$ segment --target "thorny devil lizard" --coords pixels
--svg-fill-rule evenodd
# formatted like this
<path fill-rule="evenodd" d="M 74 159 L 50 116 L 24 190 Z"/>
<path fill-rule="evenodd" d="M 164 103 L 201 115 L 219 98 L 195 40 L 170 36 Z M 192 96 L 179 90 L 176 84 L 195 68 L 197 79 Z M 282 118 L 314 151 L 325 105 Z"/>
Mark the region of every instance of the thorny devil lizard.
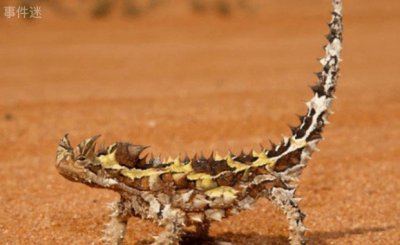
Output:
<path fill-rule="evenodd" d="M 273 145 L 271 149 L 236 155 L 230 153 L 224 157 L 212 154 L 208 159 L 201 157 L 169 159 L 165 161 L 155 158 L 150 159 L 140 158 L 140 153 L 147 147 L 118 142 L 96 152 L 95 147 L 96 136 L 85 140 L 73 149 L 66 135 L 62 138 L 57 150 L 56 166 L 60 174 L 71 181 L 80 182 L 90 186 L 114 190 L 120 194 L 120 200 L 112 205 L 111 220 L 106 229 L 104 241 L 113 244 L 122 244 L 128 220 L 132 216 L 153 220 L 166 229 L 155 238 L 154 244 L 179 244 L 185 231 L 184 227 L 195 226 L 198 236 L 207 236 L 209 226 L 211 222 L 220 220 L 250 208 L 259 197 L 266 197 L 284 211 L 289 224 L 290 244 L 305 244 L 305 227 L 303 223 L 304 215 L 298 207 L 299 198 L 295 198 L 296 185 L 290 183 L 298 181 L 298 178 L 321 138 L 322 129 L 326 125 L 338 77 L 342 39 L 342 0 L 332 0 L 333 7 L 332 18 L 329 24 L 330 32 L 327 36 L 329 42 L 325 47 L 325 55 L 320 61 L 322 68 L 317 74 L 318 82 L 312 87 L 313 97 L 306 104 L 308 109 L 307 113 L 300 117 L 300 125 L 292 128 L 292 137 L 284 138 L 279 145 Z"/>

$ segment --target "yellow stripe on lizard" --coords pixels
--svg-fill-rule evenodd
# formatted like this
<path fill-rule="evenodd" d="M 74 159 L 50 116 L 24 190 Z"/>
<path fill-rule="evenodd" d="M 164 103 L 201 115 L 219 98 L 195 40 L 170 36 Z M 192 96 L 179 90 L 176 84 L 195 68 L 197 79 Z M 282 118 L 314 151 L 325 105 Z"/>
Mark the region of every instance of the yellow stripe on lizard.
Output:
<path fill-rule="evenodd" d="M 257 157 L 257 161 L 256 159 L 251 165 L 251 167 L 255 167 L 266 166 L 272 167 L 275 163 L 276 162 L 267 157 L 267 155 L 265 151 L 258 153 L 256 151 L 252 151 L 254 152 L 252 153 L 254 157 Z"/>

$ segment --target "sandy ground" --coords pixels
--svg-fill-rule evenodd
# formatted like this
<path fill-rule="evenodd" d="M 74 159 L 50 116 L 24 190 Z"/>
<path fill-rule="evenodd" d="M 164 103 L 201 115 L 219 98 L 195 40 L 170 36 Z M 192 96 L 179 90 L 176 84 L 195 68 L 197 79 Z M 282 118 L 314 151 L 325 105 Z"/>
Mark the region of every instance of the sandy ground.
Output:
<path fill-rule="evenodd" d="M 56 145 L 63 134 L 69 132 L 74 144 L 87 137 L 101 132 L 105 144 L 120 140 L 152 145 L 151 152 L 167 154 L 189 153 L 249 149 L 289 134 L 288 124 L 297 124 L 296 114 L 305 113 L 304 102 L 312 95 L 307 86 L 315 80 L 313 72 L 320 69 L 316 58 L 321 55 L 330 11 L 329 1 L 288 1 L 268 0 L 256 14 L 239 13 L 224 19 L 213 14 L 193 15 L 182 6 L 167 6 L 133 21 L 114 17 L 105 20 L 92 20 L 81 16 L 55 17 L 49 12 L 42 20 L 31 23 L 0 18 L 0 244 L 90 244 L 93 240 L 97 243 L 108 214 L 106 203 L 117 199 L 117 195 L 109 191 L 95 189 L 69 182 L 58 175 L 54 167 Z M 302 176 L 299 192 L 304 198 L 300 206 L 307 215 L 306 222 L 310 244 L 397 244 L 400 239 L 400 193 L 400 117 L 399 48 L 400 2 L 396 0 L 372 1 L 353 0 L 345 2 L 345 42 L 343 69 L 331 123 L 325 133 L 325 139 Z M 253 209 L 212 226 L 210 235 L 239 244 L 286 244 L 287 229 L 284 216 L 266 200 L 259 200 Z M 149 222 L 131 218 L 129 225 L 126 244 L 133 244 L 157 234 L 160 228 Z"/>

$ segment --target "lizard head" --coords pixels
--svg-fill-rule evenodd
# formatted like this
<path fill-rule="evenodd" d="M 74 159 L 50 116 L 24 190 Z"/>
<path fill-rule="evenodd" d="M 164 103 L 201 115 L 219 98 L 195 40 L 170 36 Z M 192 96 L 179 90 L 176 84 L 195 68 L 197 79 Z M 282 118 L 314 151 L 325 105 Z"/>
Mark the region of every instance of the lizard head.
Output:
<path fill-rule="evenodd" d="M 97 157 L 96 158 L 95 147 L 96 143 L 94 142 L 101 136 L 99 135 L 94 136 L 83 141 L 74 149 L 72 148 L 67 135 L 65 135 L 61 140 L 57 148 L 56 163 L 56 167 L 58 171 L 61 175 L 67 179 L 72 181 L 84 183 L 90 185 L 97 185 L 93 179 L 96 175 L 92 172 L 90 170 L 91 167 L 98 166 L 100 163 Z"/>
<path fill-rule="evenodd" d="M 138 158 L 141 152 L 149 146 L 135 145 L 128 143 L 118 142 L 96 152 L 96 140 L 101 136 L 99 135 L 94 136 L 83 141 L 74 149 L 69 142 L 68 135 L 65 135 L 60 141 L 57 149 L 56 160 L 56 167 L 58 171 L 62 176 L 71 181 L 83 183 L 92 187 L 111 188 L 111 190 L 116 183 L 116 179 L 120 170 L 128 170 L 134 168 L 144 168 L 147 164 L 145 158 Z"/>

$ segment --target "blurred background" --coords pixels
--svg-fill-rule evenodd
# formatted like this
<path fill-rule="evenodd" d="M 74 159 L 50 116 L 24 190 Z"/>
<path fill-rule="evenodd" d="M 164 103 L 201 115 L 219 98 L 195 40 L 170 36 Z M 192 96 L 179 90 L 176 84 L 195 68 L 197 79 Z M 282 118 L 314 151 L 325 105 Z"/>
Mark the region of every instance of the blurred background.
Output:
<path fill-rule="evenodd" d="M 307 86 L 317 81 L 313 73 L 320 69 L 317 58 L 322 56 L 331 9 L 330 1 L 248 0 L 40 0 L 4 1 L 0 2 L 0 200 L 0 244 L 81 244 L 98 243 L 108 212 L 104 204 L 118 198 L 114 193 L 68 182 L 56 173 L 54 162 L 56 145 L 63 134 L 68 132 L 73 144 L 100 132 L 104 144 L 120 141 L 152 145 L 148 151 L 164 156 L 200 152 L 208 154 L 213 150 L 221 152 L 259 149 L 259 144 L 268 145 L 268 139 L 279 141 L 282 134 L 288 135 L 290 131 L 286 124 L 297 125 L 296 114 L 306 113 L 304 103 L 312 95 Z M 321 152 L 317 152 L 302 176 L 299 193 L 305 198 L 301 205 L 307 215 L 306 225 L 311 230 L 306 234 L 311 244 L 395 244 L 400 238 L 398 215 L 400 211 L 398 190 L 400 186 L 399 146 L 400 128 L 399 69 L 400 2 L 395 0 L 380 1 L 344 0 L 344 19 L 345 29 L 342 71 L 331 123 L 325 133 L 326 140 L 320 144 Z M 268 201 L 260 200 L 253 209 L 212 226 L 210 235 L 239 244 L 286 244 L 287 231 L 285 218 Z M 129 222 L 127 244 L 133 244 L 150 238 L 160 230 L 155 224 L 133 219 Z"/>

